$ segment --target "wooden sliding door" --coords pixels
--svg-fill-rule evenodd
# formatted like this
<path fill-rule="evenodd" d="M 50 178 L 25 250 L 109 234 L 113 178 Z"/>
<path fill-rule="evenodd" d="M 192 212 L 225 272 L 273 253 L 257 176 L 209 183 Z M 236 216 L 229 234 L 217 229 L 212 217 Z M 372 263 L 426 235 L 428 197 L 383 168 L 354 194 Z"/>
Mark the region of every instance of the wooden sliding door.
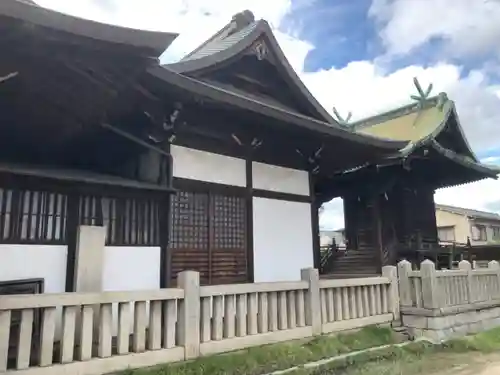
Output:
<path fill-rule="evenodd" d="M 248 281 L 247 261 L 246 202 L 244 196 L 239 196 L 223 193 L 192 191 L 181 191 L 172 197 L 171 219 L 171 235 L 169 251 L 171 252 L 172 282 L 174 282 L 177 273 L 186 270 L 192 270 L 200 272 L 201 284 L 210 284 L 243 283 Z"/>

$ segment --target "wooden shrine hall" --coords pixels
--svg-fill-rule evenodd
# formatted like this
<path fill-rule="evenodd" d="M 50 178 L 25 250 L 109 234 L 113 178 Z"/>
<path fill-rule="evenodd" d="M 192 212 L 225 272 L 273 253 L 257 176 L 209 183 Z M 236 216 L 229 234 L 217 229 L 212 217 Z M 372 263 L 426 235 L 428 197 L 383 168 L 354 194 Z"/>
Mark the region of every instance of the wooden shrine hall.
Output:
<path fill-rule="evenodd" d="M 104 237 L 90 276 L 100 280 L 101 291 L 153 289 L 172 285 L 179 270 L 199 270 L 203 284 L 296 280 L 302 267 L 320 267 L 318 209 L 322 203 L 338 195 L 345 198 L 350 245 L 362 254 L 369 248 L 371 257 L 385 264 L 398 258 L 389 246 L 432 242 L 435 226 L 422 211 L 423 203 L 432 206 L 432 189 L 489 177 L 497 173 L 478 163 L 461 132 L 452 102 L 443 98 L 427 100 L 421 110 L 413 106 L 348 127 L 333 118 L 308 91 L 286 59 L 266 21 L 255 19 L 249 10 L 237 14 L 221 30 L 177 63 L 161 66 L 158 58 L 178 35 L 128 29 L 80 19 L 43 8 L 29 1 L 5 0 L 0 1 L 0 44 L 9 54 L 0 56 L 0 289 L 23 285 L 29 290 L 50 293 L 81 291 L 75 280 L 75 266 L 86 259 L 77 250 L 82 228 L 92 227 Z M 392 211 L 394 201 L 419 204 L 419 216 L 393 230 Z M 355 188 L 373 186 L 371 191 Z M 401 215 L 411 216 L 407 209 Z"/>
<path fill-rule="evenodd" d="M 462 129 L 454 102 L 443 93 L 429 98 L 432 85 L 425 92 L 415 78 L 418 95 L 412 96 L 414 103 L 349 125 L 354 133 L 376 136 L 397 141 L 406 141 L 408 145 L 392 155 L 355 168 L 331 175 L 329 181 L 316 189 L 322 202 L 338 196 L 344 199 L 345 231 L 348 250 L 341 257 L 333 252 L 323 260 L 323 272 L 339 276 L 349 274 L 375 274 L 385 265 L 393 265 L 403 258 L 417 264 L 427 258 L 437 261 L 439 246 L 435 212 L 434 193 L 436 189 L 464 184 L 488 178 L 497 178 L 498 168 L 482 164 L 471 149 Z"/>

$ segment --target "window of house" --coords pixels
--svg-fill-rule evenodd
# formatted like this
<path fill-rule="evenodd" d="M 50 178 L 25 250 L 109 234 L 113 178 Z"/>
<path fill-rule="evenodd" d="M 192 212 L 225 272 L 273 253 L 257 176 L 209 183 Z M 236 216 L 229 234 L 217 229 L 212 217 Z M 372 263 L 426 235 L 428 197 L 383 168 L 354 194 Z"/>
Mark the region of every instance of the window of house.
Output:
<path fill-rule="evenodd" d="M 439 241 L 447 242 L 451 242 L 455 241 L 455 230 L 454 226 L 447 226 L 445 227 L 438 227 L 438 235 Z"/>
<path fill-rule="evenodd" d="M 494 241 L 500 241 L 500 226 L 493 226 L 492 229 L 492 236 Z"/>
<path fill-rule="evenodd" d="M 472 227 L 472 236 L 474 241 L 487 241 L 487 234 L 486 227 L 485 225 L 481 225 L 477 224 Z"/>

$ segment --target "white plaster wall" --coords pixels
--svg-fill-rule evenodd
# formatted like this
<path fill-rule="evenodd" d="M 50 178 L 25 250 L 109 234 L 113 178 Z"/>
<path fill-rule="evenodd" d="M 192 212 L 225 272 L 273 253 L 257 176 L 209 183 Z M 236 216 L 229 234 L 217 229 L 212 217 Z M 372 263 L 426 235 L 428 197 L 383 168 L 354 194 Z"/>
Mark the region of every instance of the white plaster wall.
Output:
<path fill-rule="evenodd" d="M 304 268 L 313 267 L 311 209 L 309 203 L 292 202 L 262 198 L 253 198 L 254 259 L 254 282 L 294 281 L 300 280 L 300 270 Z"/>
<path fill-rule="evenodd" d="M 103 262 L 103 283 L 102 287 L 103 291 L 151 290 L 154 289 L 159 289 L 160 281 L 160 247 L 119 247 L 107 246 L 105 248 Z"/>
<path fill-rule="evenodd" d="M 160 247 L 119 247 L 105 246 L 103 265 L 103 291 L 119 291 L 150 290 L 159 289 L 160 281 Z M 113 304 L 112 308 L 113 320 L 112 334 L 116 335 L 118 331 L 118 304 Z M 134 304 L 130 303 L 131 316 L 134 316 Z M 130 321 L 130 332 L 133 332 L 133 318 Z M 149 301 L 146 307 L 148 315 L 149 313 Z"/>
<path fill-rule="evenodd" d="M 278 192 L 310 196 L 309 181 L 309 175 L 307 171 L 298 170 L 276 166 L 255 162 L 253 162 L 252 168 L 253 188 Z"/>
<path fill-rule="evenodd" d="M 40 278 L 44 279 L 44 293 L 60 293 L 65 292 L 66 276 L 67 246 L 47 245 L 0 245 L 0 281 L 7 281 L 25 279 Z"/>
<path fill-rule="evenodd" d="M 246 164 L 245 160 L 207 152 L 174 145 L 170 148 L 173 159 L 173 176 L 175 177 L 198 180 L 207 182 L 224 184 L 236 186 L 246 186 Z"/>

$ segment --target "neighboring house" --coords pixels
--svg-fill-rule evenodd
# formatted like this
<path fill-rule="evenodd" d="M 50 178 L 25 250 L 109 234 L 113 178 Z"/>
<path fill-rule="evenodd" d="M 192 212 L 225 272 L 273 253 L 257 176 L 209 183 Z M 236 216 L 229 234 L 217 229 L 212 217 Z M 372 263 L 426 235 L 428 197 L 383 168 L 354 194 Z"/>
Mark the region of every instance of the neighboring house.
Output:
<path fill-rule="evenodd" d="M 471 245 L 481 245 L 498 242 L 500 243 L 500 215 L 495 213 L 481 211 L 451 206 L 436 204 L 436 219 L 438 231 L 438 237 L 441 242 L 449 242 L 466 243 L 469 238 Z"/>
<path fill-rule="evenodd" d="M 326 246 L 332 244 L 332 239 L 335 239 L 335 243 L 339 246 L 344 246 L 345 244 L 345 233 L 343 227 L 342 229 L 334 230 L 320 230 L 320 245 L 322 246 Z"/>

